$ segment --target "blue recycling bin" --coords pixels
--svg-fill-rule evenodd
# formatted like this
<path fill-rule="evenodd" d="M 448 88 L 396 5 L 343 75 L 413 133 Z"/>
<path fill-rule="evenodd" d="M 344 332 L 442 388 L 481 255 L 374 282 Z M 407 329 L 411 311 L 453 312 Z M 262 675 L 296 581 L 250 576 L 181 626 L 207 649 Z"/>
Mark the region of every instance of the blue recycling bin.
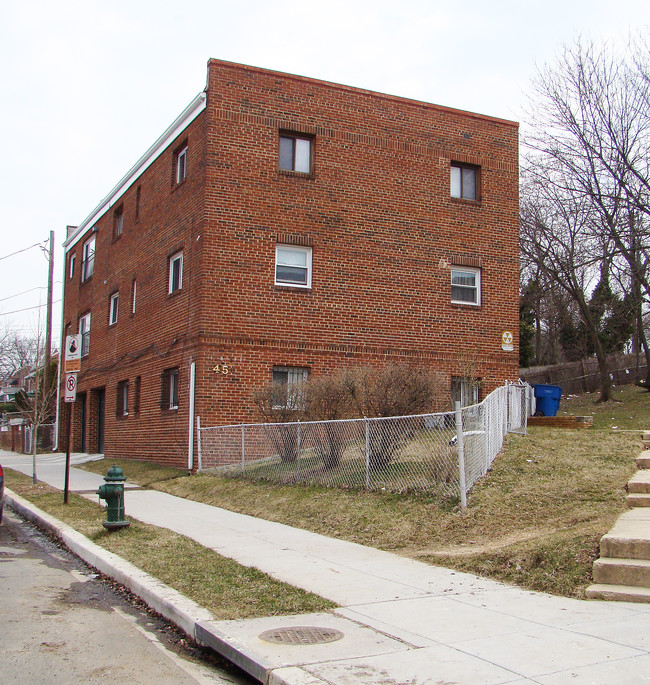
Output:
<path fill-rule="evenodd" d="M 562 391 L 561 387 L 557 386 L 539 384 L 535 384 L 533 387 L 536 400 L 536 416 L 547 416 L 552 417 L 556 416 L 559 408 Z"/>

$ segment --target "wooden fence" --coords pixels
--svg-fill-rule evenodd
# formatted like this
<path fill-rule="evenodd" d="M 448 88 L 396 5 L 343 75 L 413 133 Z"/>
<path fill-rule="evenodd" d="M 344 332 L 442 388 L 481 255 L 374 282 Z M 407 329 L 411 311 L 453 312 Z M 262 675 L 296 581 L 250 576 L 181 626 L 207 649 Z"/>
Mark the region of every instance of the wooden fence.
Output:
<path fill-rule="evenodd" d="M 531 384 L 543 384 L 561 386 L 564 395 L 598 391 L 600 384 L 600 380 L 597 359 L 591 358 L 575 362 L 568 362 L 551 366 L 520 369 L 520 378 Z M 617 354 L 609 356 L 610 374 L 615 385 L 621 385 L 633 383 L 646 378 L 647 368 L 643 360 L 639 359 L 634 355 Z"/>

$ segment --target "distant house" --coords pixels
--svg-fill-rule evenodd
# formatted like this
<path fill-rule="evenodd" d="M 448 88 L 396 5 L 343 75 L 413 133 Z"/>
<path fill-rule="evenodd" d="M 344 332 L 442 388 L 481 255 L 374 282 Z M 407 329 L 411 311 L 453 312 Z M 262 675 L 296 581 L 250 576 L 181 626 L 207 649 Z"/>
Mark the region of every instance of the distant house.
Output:
<path fill-rule="evenodd" d="M 456 394 L 471 400 L 476 390 L 463 386 L 463 365 L 469 357 L 486 393 L 518 375 L 518 126 L 513 122 L 322 81 L 210 59 L 206 87 L 78 227 L 69 227 L 65 245 L 64 334 L 82 334 L 82 360 L 73 415 L 73 449 L 156 460 L 192 469 L 197 415 L 205 425 L 259 421 L 251 394 L 274 380 L 290 384 L 347 365 L 411 362 L 430 365 Z"/>

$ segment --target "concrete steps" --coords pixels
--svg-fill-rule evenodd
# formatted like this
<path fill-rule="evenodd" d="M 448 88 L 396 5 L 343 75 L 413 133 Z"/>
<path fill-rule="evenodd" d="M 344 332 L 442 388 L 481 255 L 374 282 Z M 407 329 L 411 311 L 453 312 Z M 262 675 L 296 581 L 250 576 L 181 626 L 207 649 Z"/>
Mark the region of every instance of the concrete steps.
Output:
<path fill-rule="evenodd" d="M 650 589 L 650 561 L 641 559 L 603 558 L 599 558 L 594 562 L 593 571 L 593 579 L 595 583 L 603 584 L 642 587 Z"/>
<path fill-rule="evenodd" d="M 587 588 L 586 593 L 587 598 L 614 601 L 621 601 L 643 603 L 650 603 L 650 588 L 644 588 L 633 586 L 626 586 L 602 584 L 593 584 Z"/>
<path fill-rule="evenodd" d="M 587 598 L 621 601 L 650 603 L 650 448 L 650 432 L 646 432 L 642 435 L 645 450 L 635 459 L 638 470 L 628 482 L 626 502 L 630 509 L 619 517 L 611 530 L 601 538 L 600 549 L 600 558 L 593 563 L 593 584 L 586 589 Z"/>
<path fill-rule="evenodd" d="M 631 493 L 626 496 L 626 502 L 629 507 L 650 507 L 650 494 L 644 493 Z"/>
<path fill-rule="evenodd" d="M 644 450 L 636 459 L 637 468 L 642 469 L 650 469 L 650 450 Z"/>
<path fill-rule="evenodd" d="M 640 469 L 628 482 L 627 488 L 629 492 L 625 499 L 629 507 L 650 507 L 650 469 Z"/>

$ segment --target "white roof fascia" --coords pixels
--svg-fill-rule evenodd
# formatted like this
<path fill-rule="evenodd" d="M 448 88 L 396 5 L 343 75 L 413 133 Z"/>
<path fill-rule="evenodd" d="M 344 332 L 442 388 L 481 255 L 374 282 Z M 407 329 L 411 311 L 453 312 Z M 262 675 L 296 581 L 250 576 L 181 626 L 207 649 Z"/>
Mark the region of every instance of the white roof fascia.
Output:
<path fill-rule="evenodd" d="M 63 243 L 66 253 L 77 241 L 115 202 L 126 190 L 153 162 L 162 152 L 206 107 L 207 93 L 202 91 L 192 101 L 138 161 L 89 215 Z"/>

